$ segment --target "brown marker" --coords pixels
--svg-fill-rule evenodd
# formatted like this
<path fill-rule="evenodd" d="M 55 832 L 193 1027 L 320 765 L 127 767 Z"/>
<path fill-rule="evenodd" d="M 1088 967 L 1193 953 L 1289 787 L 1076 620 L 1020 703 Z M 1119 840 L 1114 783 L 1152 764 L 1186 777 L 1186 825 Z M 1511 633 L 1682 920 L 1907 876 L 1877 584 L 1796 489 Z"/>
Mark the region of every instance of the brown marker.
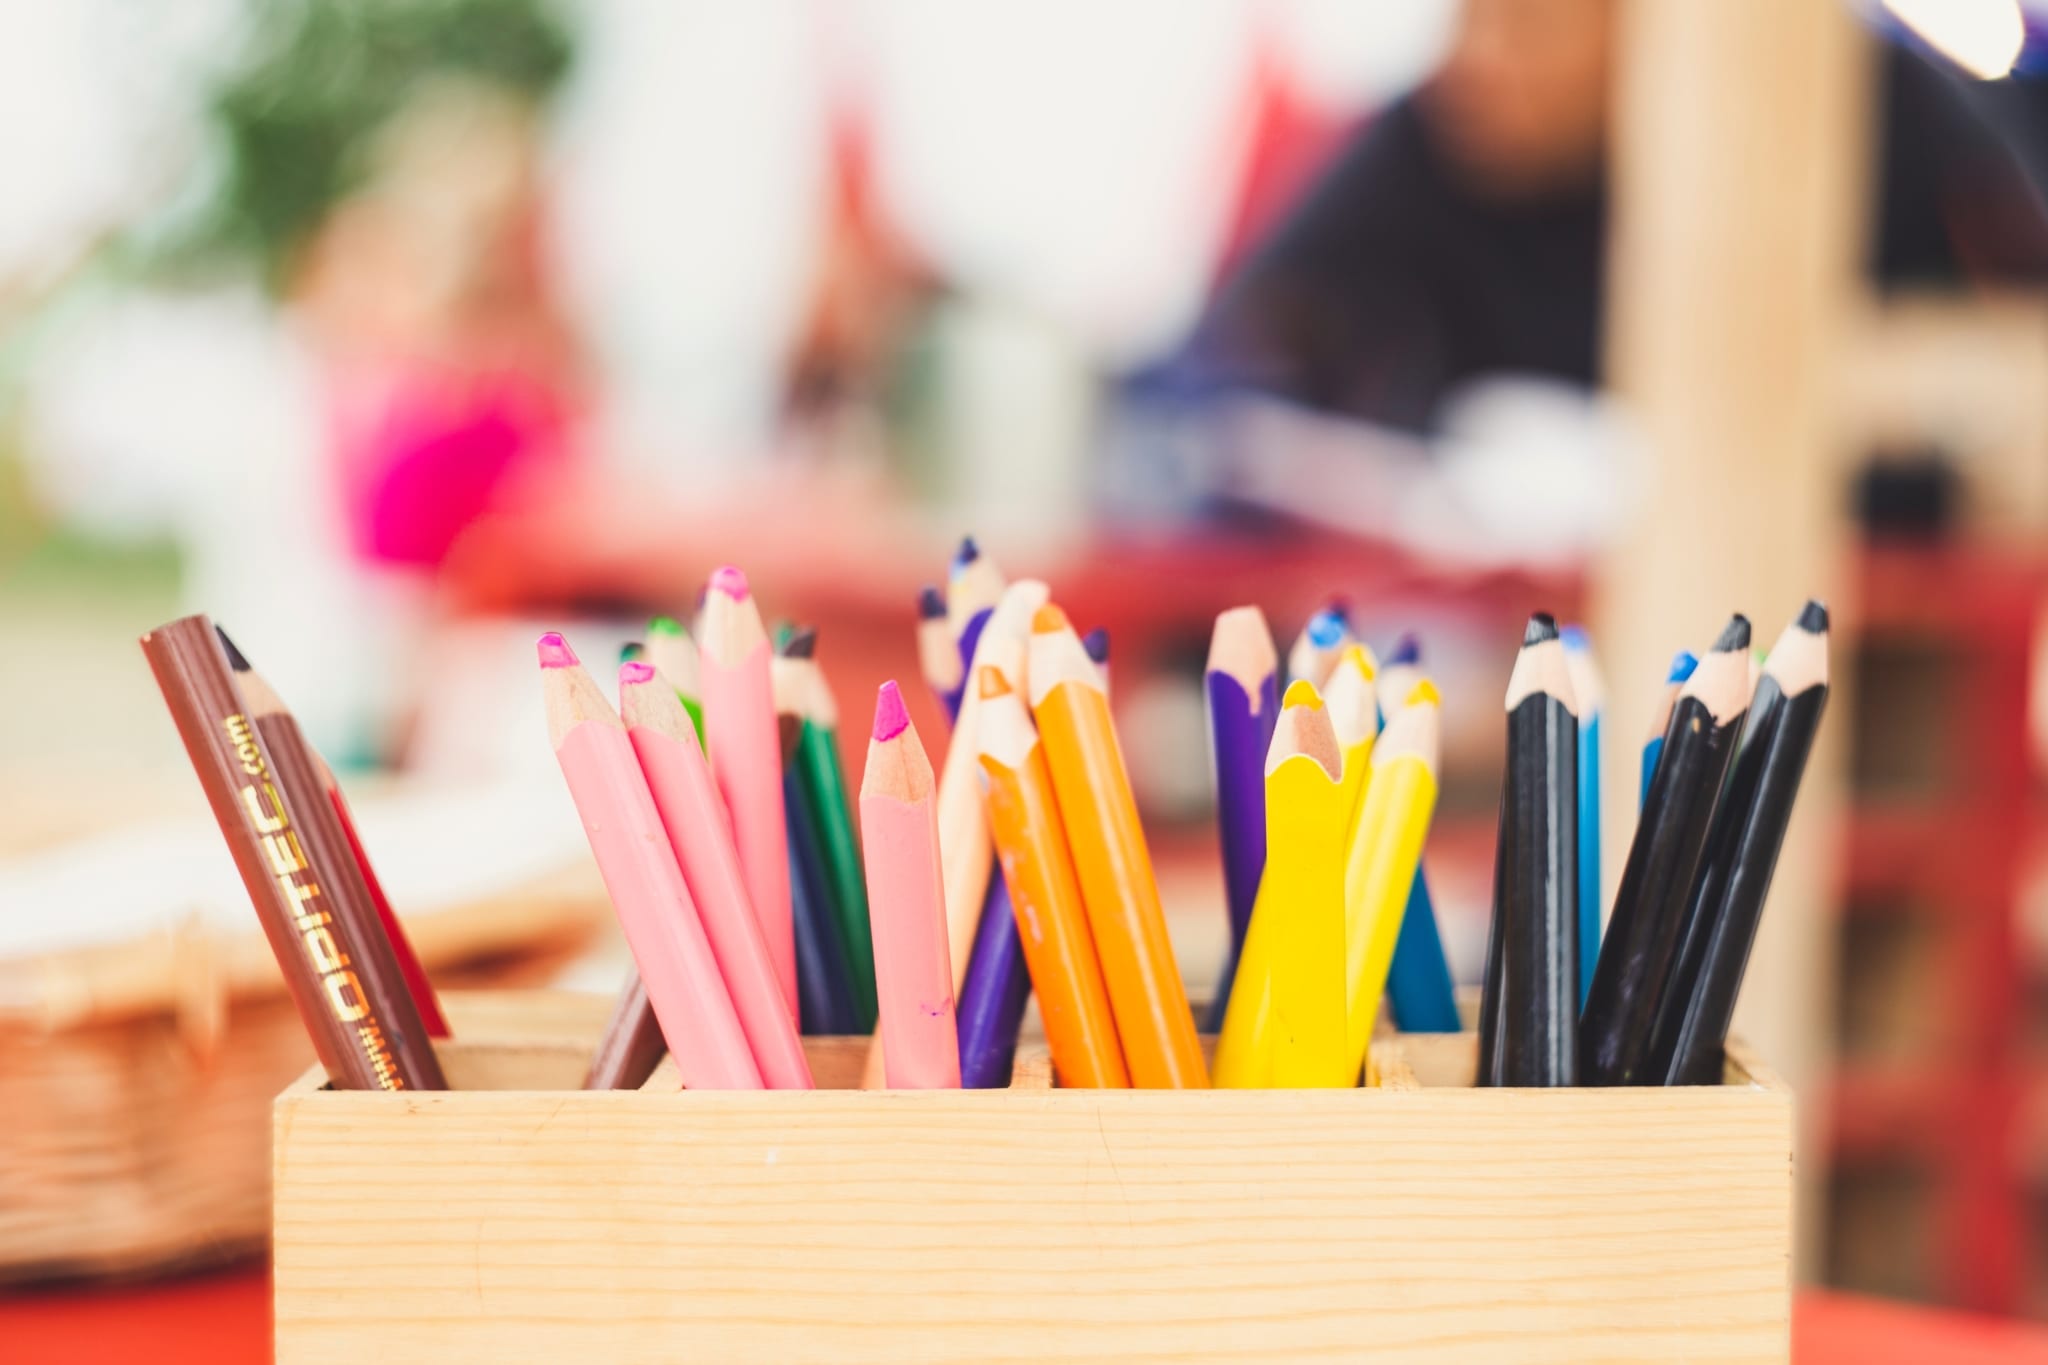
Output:
<path fill-rule="evenodd" d="M 140 641 L 321 1061 L 338 1089 L 446 1089 L 437 1060 L 316 771 L 302 748 L 273 746 L 244 701 L 210 621 L 192 615 L 145 634 Z"/>

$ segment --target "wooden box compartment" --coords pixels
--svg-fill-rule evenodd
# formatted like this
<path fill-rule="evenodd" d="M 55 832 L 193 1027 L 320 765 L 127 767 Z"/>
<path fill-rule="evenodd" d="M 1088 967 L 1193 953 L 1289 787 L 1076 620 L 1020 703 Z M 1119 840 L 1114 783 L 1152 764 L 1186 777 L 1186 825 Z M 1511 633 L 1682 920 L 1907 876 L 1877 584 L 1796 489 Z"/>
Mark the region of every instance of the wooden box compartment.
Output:
<path fill-rule="evenodd" d="M 280 1095 L 275 1108 L 275 1313 L 280 1362 L 1033 1360 L 1350 1356 L 1422 1361 L 1784 1361 L 1789 1352 L 1793 1113 L 1789 1091 L 1736 1047 L 1723 1087 L 1658 1090 L 1477 1091 L 1471 1036 L 1392 1038 L 1374 1046 L 1377 1088 L 1342 1091 L 1091 1092 L 1052 1089 L 1043 1057 L 1022 1060 L 1011 1090 L 975 1092 L 680 1093 L 662 1076 L 641 1092 L 575 1092 L 605 1005 L 531 996 L 503 1032 L 446 1046 L 443 1058 L 458 1091 L 410 1096 L 327 1090 L 313 1073 Z M 811 1051 L 821 1086 L 853 1084 L 863 1041 L 816 1040 Z"/>

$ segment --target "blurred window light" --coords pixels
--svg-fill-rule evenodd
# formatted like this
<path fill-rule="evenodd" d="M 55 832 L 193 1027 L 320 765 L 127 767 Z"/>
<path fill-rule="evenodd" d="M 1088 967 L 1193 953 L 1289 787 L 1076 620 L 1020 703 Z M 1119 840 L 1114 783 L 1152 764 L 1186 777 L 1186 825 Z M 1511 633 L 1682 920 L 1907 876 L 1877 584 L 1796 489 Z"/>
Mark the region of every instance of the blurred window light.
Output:
<path fill-rule="evenodd" d="M 1965 71 L 1981 80 L 1997 80 L 2009 74 L 2021 55 L 2025 40 L 2025 23 L 2019 0 L 1882 0 L 1886 9 L 1920 38 Z"/>

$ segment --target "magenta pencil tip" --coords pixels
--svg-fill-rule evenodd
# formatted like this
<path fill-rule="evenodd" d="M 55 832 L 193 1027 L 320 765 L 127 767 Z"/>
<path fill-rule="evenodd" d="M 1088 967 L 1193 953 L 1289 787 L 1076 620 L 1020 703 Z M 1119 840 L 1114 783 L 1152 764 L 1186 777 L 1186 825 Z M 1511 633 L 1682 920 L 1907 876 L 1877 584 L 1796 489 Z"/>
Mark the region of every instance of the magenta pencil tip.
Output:
<path fill-rule="evenodd" d="M 734 601 L 745 601 L 749 595 L 748 581 L 743 571 L 735 566 L 727 565 L 719 568 L 711 575 L 710 588 L 721 593 Z"/>
<path fill-rule="evenodd" d="M 560 632 L 549 632 L 538 638 L 537 647 L 540 665 L 544 668 L 561 668 L 578 666 L 579 659 Z"/>
<path fill-rule="evenodd" d="M 880 685 L 873 724 L 872 737 L 879 742 L 895 738 L 910 726 L 909 716 L 898 685 L 893 679 Z"/>
<path fill-rule="evenodd" d="M 657 674 L 653 666 L 642 661 L 629 661 L 621 664 L 619 671 L 619 681 L 622 686 L 651 682 Z"/>

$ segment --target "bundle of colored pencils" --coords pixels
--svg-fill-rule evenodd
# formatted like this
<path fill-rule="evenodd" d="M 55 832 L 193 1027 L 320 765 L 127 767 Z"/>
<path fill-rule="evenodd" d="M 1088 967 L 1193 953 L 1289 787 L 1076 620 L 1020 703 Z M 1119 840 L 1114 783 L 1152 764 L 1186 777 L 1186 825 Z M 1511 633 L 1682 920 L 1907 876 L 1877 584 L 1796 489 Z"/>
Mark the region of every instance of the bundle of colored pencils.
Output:
<path fill-rule="evenodd" d="M 1358 1083 L 1384 995 L 1398 989 L 1394 1012 L 1419 1031 L 1457 1028 L 1452 988 L 1421 872 L 1421 856 L 1435 802 L 1439 696 L 1407 648 L 1401 668 L 1381 670 L 1370 651 L 1354 639 L 1346 612 L 1335 603 L 1314 615 L 1288 655 L 1289 685 L 1280 695 L 1277 650 L 1257 607 L 1239 607 L 1219 615 L 1212 639 L 1206 682 L 1232 943 L 1212 1017 L 1220 1021 L 1214 1081 L 1230 1087 L 1348 1087 Z"/>
<path fill-rule="evenodd" d="M 1528 624 L 1506 696 L 1508 749 L 1495 872 L 1494 912 L 1479 1021 L 1478 1083 L 1491 1086 L 1719 1084 L 1734 1003 L 1827 694 L 1827 611 L 1814 600 L 1785 629 L 1758 670 L 1752 662 L 1749 620 L 1733 616 L 1707 654 L 1674 659 L 1660 727 L 1644 747 L 1641 813 L 1602 938 L 1598 875 L 1584 861 L 1598 858 L 1597 729 L 1599 693 L 1583 636 L 1539 613 Z"/>

